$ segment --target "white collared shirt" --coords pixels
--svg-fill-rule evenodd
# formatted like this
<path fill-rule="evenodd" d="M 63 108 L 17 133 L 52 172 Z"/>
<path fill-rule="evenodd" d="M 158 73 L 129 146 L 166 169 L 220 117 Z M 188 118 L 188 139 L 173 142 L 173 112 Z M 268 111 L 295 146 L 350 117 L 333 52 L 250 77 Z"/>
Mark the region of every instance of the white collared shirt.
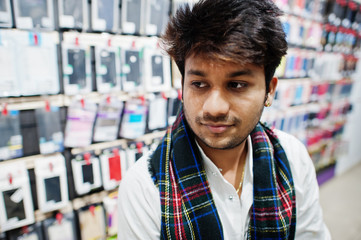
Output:
<path fill-rule="evenodd" d="M 143 157 L 127 172 L 119 187 L 118 210 L 118 239 L 138 239 L 142 240 L 147 239 L 160 239 L 161 211 L 159 192 L 152 179 L 148 170 L 148 164 L 147 157 Z M 297 213 L 296 226 L 296 239 L 299 240 L 326 240 L 331 239 L 329 232 L 323 221 L 322 211 L 319 202 L 319 191 L 314 167 L 312 162 L 304 145 L 294 137 L 281 131 L 276 131 L 277 134 L 289 160 L 296 192 L 296 209 Z M 205 169 L 217 211 L 222 223 L 225 240 L 242 239 L 246 238 L 250 216 L 249 212 L 253 202 L 253 151 L 250 136 L 247 140 L 248 148 L 241 198 L 239 198 L 234 187 L 224 178 L 217 167 L 204 153 L 199 146 Z"/>

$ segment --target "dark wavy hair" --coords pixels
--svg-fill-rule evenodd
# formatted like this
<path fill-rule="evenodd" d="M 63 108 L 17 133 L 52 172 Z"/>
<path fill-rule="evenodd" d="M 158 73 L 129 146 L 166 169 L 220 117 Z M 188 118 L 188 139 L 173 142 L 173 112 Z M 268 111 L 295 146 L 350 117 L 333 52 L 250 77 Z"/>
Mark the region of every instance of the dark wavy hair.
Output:
<path fill-rule="evenodd" d="M 281 59 L 286 53 L 288 48 L 284 31 L 279 18 L 282 14 L 279 8 L 270 0 L 201 0 L 192 7 L 185 5 L 177 10 L 176 14 L 170 19 L 165 32 L 161 37 L 164 49 L 173 58 L 184 78 L 185 59 L 193 54 L 202 54 L 210 58 L 242 64 L 249 63 L 264 67 L 267 93 L 269 89 L 269 84 Z"/>

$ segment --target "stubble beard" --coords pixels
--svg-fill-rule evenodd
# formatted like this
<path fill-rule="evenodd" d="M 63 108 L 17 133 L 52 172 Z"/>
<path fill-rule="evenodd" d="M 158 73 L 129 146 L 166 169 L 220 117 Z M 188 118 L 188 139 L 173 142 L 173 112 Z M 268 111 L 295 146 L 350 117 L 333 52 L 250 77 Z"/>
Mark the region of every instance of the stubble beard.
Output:
<path fill-rule="evenodd" d="M 200 141 L 205 145 L 210 148 L 218 150 L 228 150 L 233 149 L 237 147 L 243 143 L 248 137 L 258 123 L 261 117 L 263 110 L 263 106 L 260 110 L 258 116 L 250 125 L 246 130 L 246 134 L 241 135 L 234 134 L 230 140 L 225 144 L 222 146 L 216 146 L 216 142 L 211 142 L 213 143 L 208 142 L 205 137 L 200 134 L 197 134 L 197 130 L 196 132 L 191 125 L 192 121 L 188 115 L 185 107 L 183 106 L 184 115 L 187 122 L 189 126 L 196 138 L 196 139 Z M 196 124 L 201 124 L 202 120 L 211 120 L 214 122 L 225 122 L 223 117 L 212 117 L 208 116 L 204 117 L 196 116 L 194 122 Z M 242 120 L 237 118 L 234 118 L 230 121 L 240 126 L 242 125 Z"/>

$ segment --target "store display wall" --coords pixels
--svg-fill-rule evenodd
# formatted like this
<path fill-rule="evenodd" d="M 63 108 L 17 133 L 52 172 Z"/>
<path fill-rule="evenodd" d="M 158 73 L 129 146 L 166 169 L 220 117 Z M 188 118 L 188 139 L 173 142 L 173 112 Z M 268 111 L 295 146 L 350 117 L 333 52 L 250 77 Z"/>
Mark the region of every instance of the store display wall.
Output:
<path fill-rule="evenodd" d="M 158 37 L 163 31 L 169 15 L 186 0 L 94 0 L 90 1 L 52 0 L 0 0 L 0 172 L 0 239 L 52 239 L 63 234 L 64 239 L 116 239 L 116 188 L 129 168 L 144 154 L 154 149 L 167 128 L 174 121 L 181 98 L 180 76 L 174 64 L 161 50 Z M 336 166 L 337 171 L 343 171 L 355 163 L 346 158 L 357 159 L 356 122 L 360 117 L 360 67 L 359 54 L 361 46 L 361 3 L 353 0 L 300 0 L 275 0 L 276 4 L 286 13 L 282 19 L 290 50 L 275 73 L 280 79 L 273 107 L 265 109 L 262 120 L 272 127 L 276 127 L 295 135 L 307 146 L 321 180 L 333 175 Z"/>
<path fill-rule="evenodd" d="M 283 21 L 289 44 L 289 50 L 287 55 L 276 73 L 281 79 L 276 96 L 275 106 L 265 112 L 263 119 L 272 126 L 282 129 L 295 135 L 306 145 L 317 170 L 319 183 L 323 183 L 334 176 L 337 165 L 337 160 L 348 154 L 348 145 L 344 135 L 345 126 L 347 126 L 349 113 L 355 108 L 350 94 L 354 91 L 357 80 L 354 76 L 357 71 L 358 55 L 360 51 L 360 3 L 353 1 L 336 0 L 338 1 L 274 1 L 286 12 Z"/>
<path fill-rule="evenodd" d="M 361 162 L 361 157 L 359 151 L 361 144 L 360 135 L 361 137 L 361 130 L 359 126 L 361 117 L 361 65 L 361 61 L 359 61 L 357 66 L 357 70 L 352 78 L 354 81 L 354 85 L 351 96 L 351 100 L 353 104 L 353 109 L 348 119 L 348 123 L 345 128 L 345 132 L 343 138 L 346 144 L 342 155 L 337 159 L 336 170 L 336 174 L 342 174 L 346 172 L 351 169 L 357 164 Z"/>

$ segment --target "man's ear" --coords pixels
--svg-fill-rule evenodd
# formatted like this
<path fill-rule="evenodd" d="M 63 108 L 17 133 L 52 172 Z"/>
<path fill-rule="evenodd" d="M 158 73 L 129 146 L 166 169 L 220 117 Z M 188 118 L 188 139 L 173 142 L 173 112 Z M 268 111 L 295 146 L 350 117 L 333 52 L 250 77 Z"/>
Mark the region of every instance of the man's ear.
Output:
<path fill-rule="evenodd" d="M 278 79 L 277 77 L 273 77 L 270 82 L 269 89 L 269 91 L 270 95 L 274 96 L 276 91 L 276 88 L 278 84 Z"/>

